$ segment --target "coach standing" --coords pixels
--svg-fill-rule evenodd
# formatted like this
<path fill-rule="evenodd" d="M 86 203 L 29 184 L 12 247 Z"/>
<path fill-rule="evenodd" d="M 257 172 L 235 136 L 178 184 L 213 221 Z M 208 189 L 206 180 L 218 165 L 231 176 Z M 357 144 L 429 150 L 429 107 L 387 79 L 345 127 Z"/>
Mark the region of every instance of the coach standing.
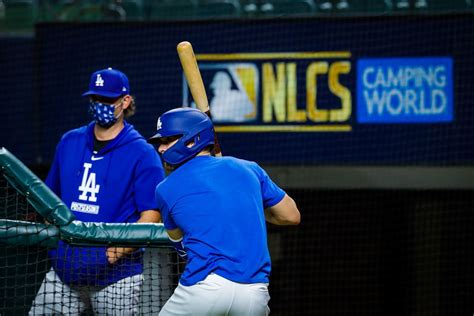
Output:
<path fill-rule="evenodd" d="M 45 183 L 71 208 L 77 220 L 93 222 L 120 223 L 145 222 L 158 222 L 161 217 L 154 204 L 154 188 L 165 176 L 160 158 L 156 151 L 125 119 L 135 113 L 135 102 L 129 91 L 129 81 L 125 74 L 117 70 L 109 68 L 94 72 L 91 77 L 88 91 L 82 94 L 90 99 L 89 111 L 94 120 L 86 126 L 75 129 L 64 134 L 56 149 L 55 158 Z M 53 267 L 47 274 L 33 303 L 30 314 L 79 314 L 90 306 L 96 314 L 138 315 L 141 289 L 143 281 L 142 250 L 132 248 L 74 247 L 62 242 L 48 253 Z"/>
<path fill-rule="evenodd" d="M 265 315 L 269 313 L 268 303 L 269 299 L 268 286 L 271 264 L 267 244 L 266 221 L 279 225 L 297 225 L 300 221 L 300 213 L 294 201 L 270 179 L 264 170 L 255 163 L 231 157 L 214 157 L 210 155 L 214 144 L 214 129 L 211 120 L 199 110 L 187 108 L 179 108 L 167 112 L 159 117 L 157 133 L 147 141 L 159 144 L 158 150 L 166 164 L 175 169 L 166 179 L 157 186 L 155 194 L 158 208 L 161 212 L 165 227 L 180 256 L 187 258 L 186 268 L 174 293 L 162 309 L 159 315 Z"/>

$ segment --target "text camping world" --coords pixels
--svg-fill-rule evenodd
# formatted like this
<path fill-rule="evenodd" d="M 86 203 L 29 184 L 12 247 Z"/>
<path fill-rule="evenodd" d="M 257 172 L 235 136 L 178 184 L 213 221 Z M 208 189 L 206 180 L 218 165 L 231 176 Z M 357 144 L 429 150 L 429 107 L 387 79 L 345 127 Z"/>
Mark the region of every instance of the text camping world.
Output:
<path fill-rule="evenodd" d="M 448 58 L 388 58 L 384 59 L 362 59 L 358 61 L 357 92 L 358 121 L 362 123 L 415 123 L 448 122 L 453 120 L 452 81 L 452 60 Z"/>

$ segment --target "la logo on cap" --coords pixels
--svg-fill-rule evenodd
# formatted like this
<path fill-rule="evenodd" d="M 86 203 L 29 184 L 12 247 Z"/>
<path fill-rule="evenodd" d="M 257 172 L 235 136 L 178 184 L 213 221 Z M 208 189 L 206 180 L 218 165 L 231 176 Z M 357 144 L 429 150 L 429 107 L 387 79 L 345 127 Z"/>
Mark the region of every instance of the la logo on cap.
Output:
<path fill-rule="evenodd" d="M 96 86 L 104 86 L 104 81 L 99 73 L 98 75 L 97 73 L 97 77 L 95 83 Z"/>

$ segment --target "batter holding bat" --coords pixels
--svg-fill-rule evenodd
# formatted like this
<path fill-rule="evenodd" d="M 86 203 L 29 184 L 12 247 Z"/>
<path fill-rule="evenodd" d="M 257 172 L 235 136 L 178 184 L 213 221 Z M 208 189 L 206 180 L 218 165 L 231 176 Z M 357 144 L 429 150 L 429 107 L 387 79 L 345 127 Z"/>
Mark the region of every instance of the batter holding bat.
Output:
<path fill-rule="evenodd" d="M 269 299 L 268 287 L 271 264 L 267 243 L 266 222 L 278 225 L 295 225 L 300 223 L 300 213 L 293 199 L 272 181 L 267 174 L 257 163 L 228 156 L 216 157 L 211 155 L 214 149 L 214 128 L 211 119 L 200 110 L 188 108 L 177 108 L 164 113 L 158 119 L 157 132 L 147 141 L 158 145 L 158 150 L 164 161 L 175 170 L 156 187 L 155 199 L 170 238 L 181 256 L 187 260 L 185 269 L 174 293 L 161 310 L 160 315 L 269 315 L 268 303 Z"/>

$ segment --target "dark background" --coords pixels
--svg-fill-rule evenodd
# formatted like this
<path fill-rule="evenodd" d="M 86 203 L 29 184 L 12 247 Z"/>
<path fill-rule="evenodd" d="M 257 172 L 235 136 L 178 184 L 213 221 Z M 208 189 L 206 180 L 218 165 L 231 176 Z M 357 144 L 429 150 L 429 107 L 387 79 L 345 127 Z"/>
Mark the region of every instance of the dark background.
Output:
<path fill-rule="evenodd" d="M 352 69 L 345 83 L 351 90 L 353 103 L 352 116 L 349 123 L 353 128 L 352 132 L 328 133 L 221 133 L 220 138 L 225 154 L 257 161 L 262 164 L 293 165 L 430 165 L 448 166 L 472 164 L 474 149 L 468 135 L 474 135 L 474 120 L 472 78 L 474 67 L 472 60 L 474 52 L 472 15 L 449 15 L 445 16 L 391 16 L 385 17 L 215 21 L 88 24 L 62 23 L 38 24 L 33 38 L 2 38 L 0 65 L 4 74 L 0 80 L 7 101 L 0 111 L 0 115 L 6 119 L 2 127 L 7 129 L 2 144 L 26 163 L 50 163 L 57 143 L 64 132 L 88 122 L 87 100 L 80 95 L 86 91 L 91 72 L 110 66 L 124 71 L 130 78 L 131 92 L 137 99 L 138 113 L 130 120 L 144 136 L 152 135 L 159 115 L 167 110 L 182 105 L 182 73 L 176 51 L 176 44 L 185 39 L 192 42 L 196 53 L 349 51 Z M 356 124 L 356 59 L 364 57 L 412 57 L 441 56 L 454 58 L 454 122 L 442 124 L 416 124 L 368 125 Z M 304 72 L 298 72 L 298 103 L 301 108 L 305 103 Z M 326 88 L 318 92 L 318 102 L 323 104 L 334 97 Z M 253 141 L 243 144 L 243 136 Z M 14 54 L 15 61 L 8 57 Z"/>
<path fill-rule="evenodd" d="M 352 92 L 353 106 L 351 122 L 352 133 L 223 133 L 219 135 L 224 154 L 254 160 L 265 166 L 286 166 L 291 173 L 299 166 L 395 166 L 403 168 L 411 166 L 466 167 L 471 171 L 474 160 L 474 133 L 473 82 L 474 30 L 473 15 L 440 15 L 436 16 L 408 16 L 225 21 L 165 22 L 158 23 L 38 24 L 34 36 L 0 37 L 0 86 L 4 102 L 0 108 L 2 145 L 6 147 L 44 179 L 57 143 L 64 132 L 88 122 L 87 101 L 79 95 L 85 91 L 92 71 L 110 66 L 124 71 L 129 76 L 132 94 L 136 96 L 139 112 L 130 120 L 144 136 L 153 134 L 157 116 L 166 110 L 182 105 L 182 74 L 175 48 L 178 42 L 185 39 L 193 43 L 195 51 L 201 53 L 338 51 L 351 51 L 352 70 L 347 82 Z M 369 189 L 293 188 L 282 185 L 296 199 L 302 214 L 302 224 L 297 227 L 268 227 L 273 266 L 270 307 L 273 315 L 468 315 L 473 314 L 473 251 L 474 197 L 472 188 L 451 190 L 401 189 Z M 454 59 L 454 122 L 445 124 L 358 125 L 355 115 L 355 68 L 357 59 L 363 57 L 410 57 L 415 56 L 448 56 Z M 37 285 L 30 277 L 31 271 L 23 281 L 26 286 L 1 297 L 13 297 L 22 305 L 27 304 Z M 36 260 L 26 256 L 2 258 L 12 265 Z M 42 261 L 32 271 L 37 281 L 46 270 L 46 263 Z M 319 97 L 323 100 L 332 97 L 323 91 Z M 5 271 L 3 282 L 17 282 L 9 279 Z M 301 173 L 301 180 L 310 175 Z M 345 182 L 344 176 L 336 181 Z"/>

